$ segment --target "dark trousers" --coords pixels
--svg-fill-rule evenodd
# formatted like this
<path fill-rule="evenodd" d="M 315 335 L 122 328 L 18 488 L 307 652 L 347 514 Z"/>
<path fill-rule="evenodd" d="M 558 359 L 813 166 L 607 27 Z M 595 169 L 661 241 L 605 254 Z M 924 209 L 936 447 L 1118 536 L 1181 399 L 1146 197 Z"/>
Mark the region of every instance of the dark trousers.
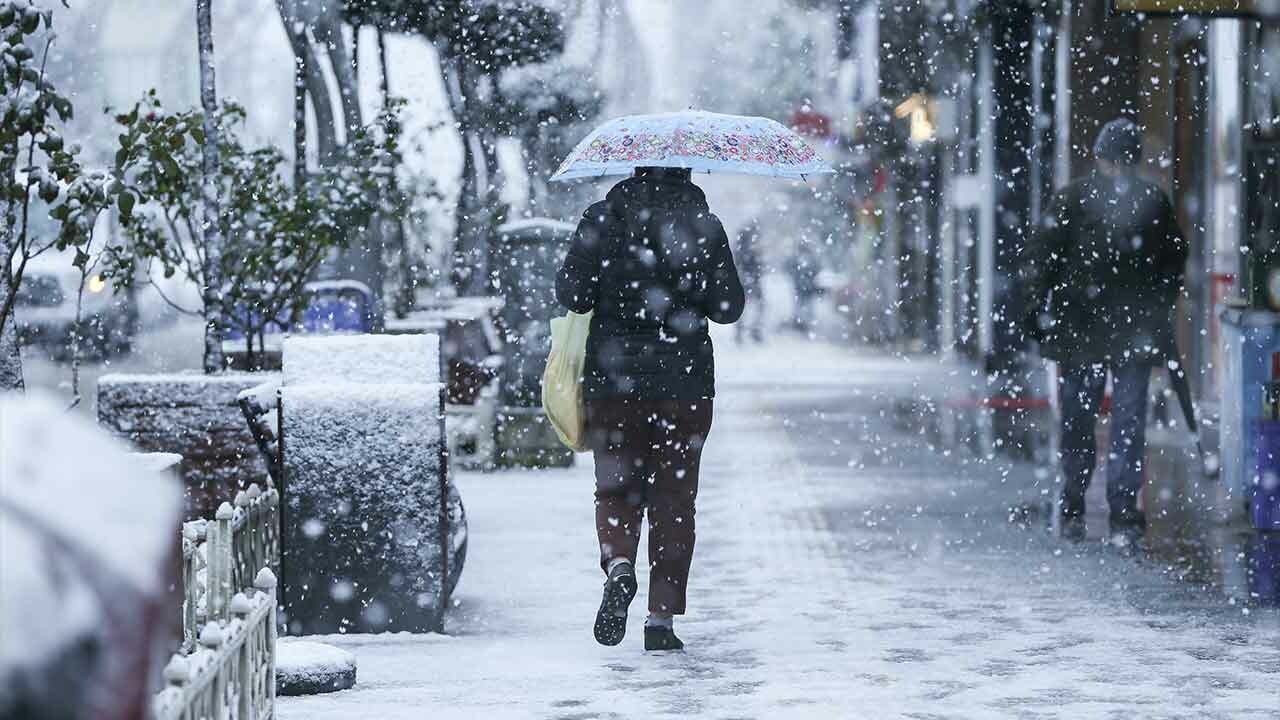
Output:
<path fill-rule="evenodd" d="M 596 488 L 595 492 L 596 520 L 602 567 L 618 556 L 636 562 L 643 515 L 648 511 L 650 576 L 649 611 L 657 613 L 684 614 L 686 603 L 686 589 L 695 541 L 695 509 L 701 452 L 712 422 L 712 400 L 706 399 L 691 401 L 618 399 L 588 400 L 585 404 L 589 443 L 595 458 Z"/>
<path fill-rule="evenodd" d="M 1142 486 L 1148 388 L 1153 365 L 1147 361 L 1121 364 L 1060 364 L 1059 395 L 1061 414 L 1061 462 L 1064 479 L 1062 512 L 1065 517 L 1080 517 L 1085 512 L 1085 496 L 1096 462 L 1095 426 L 1104 395 L 1108 369 L 1112 375 L 1113 383 L 1109 453 L 1106 459 L 1107 493 L 1112 528 L 1140 526 L 1144 520 L 1137 507 L 1137 496 Z"/>

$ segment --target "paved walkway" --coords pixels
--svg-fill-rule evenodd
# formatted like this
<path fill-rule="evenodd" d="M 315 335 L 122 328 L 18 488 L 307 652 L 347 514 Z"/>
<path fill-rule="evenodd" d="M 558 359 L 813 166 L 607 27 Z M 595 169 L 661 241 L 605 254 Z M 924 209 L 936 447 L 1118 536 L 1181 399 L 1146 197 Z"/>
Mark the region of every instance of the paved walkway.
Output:
<path fill-rule="evenodd" d="M 778 343 L 761 350 L 733 351 L 721 341 L 720 398 L 704 465 L 690 611 L 676 626 L 690 648 L 683 654 L 644 654 L 637 614 L 626 642 L 618 648 L 597 647 L 590 634 L 602 578 L 595 564 L 589 457 L 568 471 L 466 475 L 459 482 L 469 512 L 472 545 L 445 636 L 394 635 L 329 638 L 359 656 L 357 689 L 329 696 L 281 700 L 282 720 L 433 718 L 911 718 L 1280 718 L 1280 614 L 1242 607 L 1098 546 L 1066 547 L 1040 531 L 1010 524 L 1005 501 L 1036 482 L 931 447 L 920 421 L 896 421 L 889 399 L 963 381 L 822 345 Z"/>

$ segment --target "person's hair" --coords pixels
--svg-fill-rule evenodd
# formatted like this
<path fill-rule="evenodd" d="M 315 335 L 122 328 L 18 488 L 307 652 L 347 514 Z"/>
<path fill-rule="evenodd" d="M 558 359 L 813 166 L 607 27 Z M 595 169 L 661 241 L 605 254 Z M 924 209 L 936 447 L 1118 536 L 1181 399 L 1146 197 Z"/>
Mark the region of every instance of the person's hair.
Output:
<path fill-rule="evenodd" d="M 1143 139 L 1141 130 L 1133 121 L 1126 118 L 1119 118 L 1109 122 L 1100 130 L 1093 146 L 1094 158 L 1119 166 L 1132 166 L 1139 162 L 1143 153 Z"/>
<path fill-rule="evenodd" d="M 691 180 L 691 169 L 687 168 L 659 167 L 652 167 L 647 166 L 635 168 L 635 177 L 645 177 L 657 179 Z"/>

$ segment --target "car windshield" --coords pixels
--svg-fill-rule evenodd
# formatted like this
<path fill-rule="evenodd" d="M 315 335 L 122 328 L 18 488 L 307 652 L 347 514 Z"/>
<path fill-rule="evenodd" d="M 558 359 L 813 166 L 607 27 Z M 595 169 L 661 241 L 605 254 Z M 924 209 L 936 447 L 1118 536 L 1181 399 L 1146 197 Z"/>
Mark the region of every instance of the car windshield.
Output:
<path fill-rule="evenodd" d="M 16 296 L 16 302 L 17 306 L 38 307 L 58 307 L 64 300 L 64 295 L 56 277 L 48 275 L 28 275 L 19 286 Z"/>

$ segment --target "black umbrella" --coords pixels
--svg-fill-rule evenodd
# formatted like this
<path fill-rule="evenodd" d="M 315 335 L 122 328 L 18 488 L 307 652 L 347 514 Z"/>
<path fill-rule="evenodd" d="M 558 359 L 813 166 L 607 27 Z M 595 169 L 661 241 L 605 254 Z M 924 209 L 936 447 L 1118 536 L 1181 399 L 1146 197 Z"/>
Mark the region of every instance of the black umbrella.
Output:
<path fill-rule="evenodd" d="M 1187 367 L 1175 343 L 1170 352 L 1176 364 L 1168 368 L 1173 389 L 1176 394 L 1188 427 L 1195 440 L 1197 451 L 1201 459 L 1203 472 L 1207 478 L 1217 478 L 1220 466 L 1215 456 L 1206 453 L 1199 432 L 1199 425 L 1197 421 L 1197 415 L 1185 369 Z"/>

